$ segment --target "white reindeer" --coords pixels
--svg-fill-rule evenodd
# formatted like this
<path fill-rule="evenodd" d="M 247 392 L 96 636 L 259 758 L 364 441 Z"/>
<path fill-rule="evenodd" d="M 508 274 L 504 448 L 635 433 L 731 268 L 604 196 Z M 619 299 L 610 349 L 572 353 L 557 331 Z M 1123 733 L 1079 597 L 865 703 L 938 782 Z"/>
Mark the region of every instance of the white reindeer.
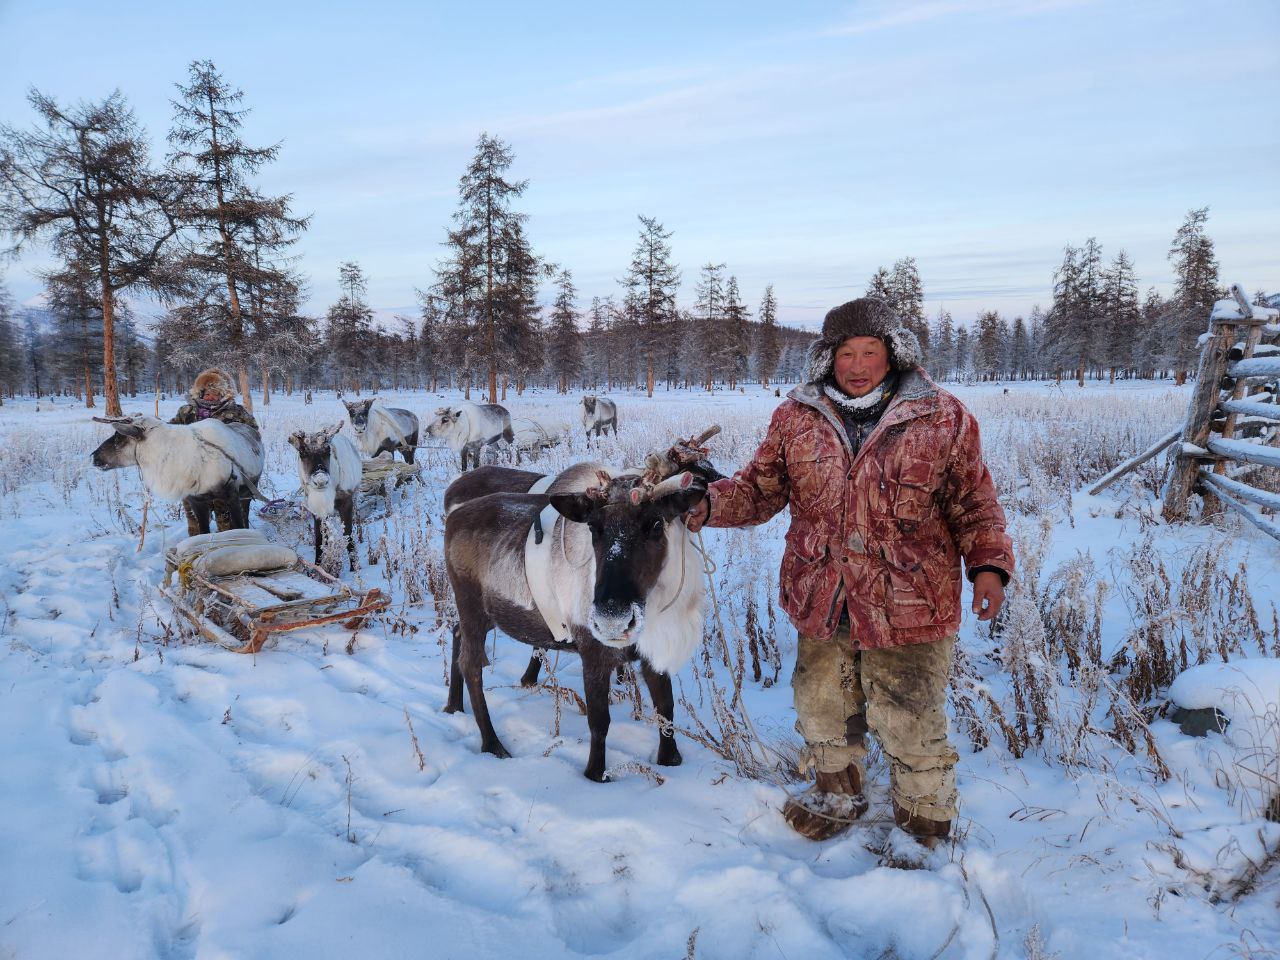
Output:
<path fill-rule="evenodd" d="M 513 431 L 513 444 L 516 454 L 516 462 L 520 463 L 524 458 L 537 459 L 543 451 L 549 450 L 559 445 L 568 439 L 570 428 L 569 424 L 553 420 L 518 417 L 512 419 Z"/>
<path fill-rule="evenodd" d="M 427 433 L 434 438 L 444 440 L 452 451 L 460 454 L 462 472 L 466 471 L 469 457 L 473 467 L 479 465 L 479 453 L 483 447 L 495 444 L 501 440 L 512 443 L 514 439 L 510 414 L 504 407 L 494 404 L 476 404 L 466 400 L 456 406 L 439 408 L 435 412 L 435 419 L 427 426 Z"/>
<path fill-rule="evenodd" d="M 408 410 L 374 405 L 376 398 L 357 401 L 344 401 L 360 450 L 366 457 L 373 458 L 383 451 L 400 452 L 407 463 L 413 464 L 419 436 L 419 422 L 417 416 Z"/>
<path fill-rule="evenodd" d="M 111 426 L 115 432 L 92 453 L 92 463 L 103 471 L 136 465 L 145 487 L 157 498 L 189 503 L 203 533 L 209 533 L 211 505 L 226 503 L 235 528 L 248 527 L 244 498 L 257 483 L 263 468 L 263 454 L 260 434 L 250 425 L 207 419 L 188 425 L 175 425 L 141 414 L 118 418 L 92 418 Z"/>
<path fill-rule="evenodd" d="M 588 438 L 594 433 L 597 438 L 603 433 L 611 429 L 617 436 L 617 410 L 615 402 L 609 399 L 586 394 L 582 399 L 582 424 Z"/>
<path fill-rule="evenodd" d="M 355 444 L 340 432 L 342 424 L 338 423 L 331 427 L 311 434 L 300 430 L 292 434 L 288 441 L 298 454 L 299 475 L 306 498 L 306 507 L 314 519 L 315 564 L 321 563 L 323 522 L 336 511 L 342 521 L 349 551 L 350 569 L 355 570 L 356 552 L 353 536 L 354 501 L 362 480 L 362 460 Z"/>

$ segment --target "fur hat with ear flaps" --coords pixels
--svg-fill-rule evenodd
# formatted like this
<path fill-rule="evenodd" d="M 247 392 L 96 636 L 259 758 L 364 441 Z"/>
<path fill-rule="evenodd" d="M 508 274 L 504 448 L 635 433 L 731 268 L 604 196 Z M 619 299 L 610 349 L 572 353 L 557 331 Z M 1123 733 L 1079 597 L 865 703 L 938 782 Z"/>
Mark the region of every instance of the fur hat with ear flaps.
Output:
<path fill-rule="evenodd" d="M 219 399 L 225 401 L 235 396 L 235 388 L 230 375 L 218 368 L 208 368 L 197 375 L 188 393 L 193 400 L 199 400 L 206 390 L 212 389 L 219 395 Z"/>
<path fill-rule="evenodd" d="M 887 304 L 878 298 L 864 297 L 833 308 L 825 316 L 820 337 L 811 344 L 808 350 L 808 382 L 820 382 L 832 372 L 835 351 L 847 338 L 862 336 L 874 337 L 884 342 L 888 349 L 891 370 L 904 372 L 917 368 L 921 360 L 921 348 L 916 335 L 906 327 Z"/>

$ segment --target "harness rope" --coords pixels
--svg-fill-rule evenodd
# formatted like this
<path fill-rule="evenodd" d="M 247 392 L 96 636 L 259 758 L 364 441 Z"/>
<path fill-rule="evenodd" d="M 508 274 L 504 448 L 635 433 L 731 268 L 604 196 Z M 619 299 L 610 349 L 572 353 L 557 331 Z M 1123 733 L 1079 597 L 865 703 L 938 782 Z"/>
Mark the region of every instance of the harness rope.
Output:
<path fill-rule="evenodd" d="M 239 461 L 225 449 L 197 434 L 193 434 L 198 442 L 220 453 L 238 469 L 241 475 L 240 479 L 250 491 L 252 499 L 267 503 L 271 501 L 261 492 L 253 478 Z"/>

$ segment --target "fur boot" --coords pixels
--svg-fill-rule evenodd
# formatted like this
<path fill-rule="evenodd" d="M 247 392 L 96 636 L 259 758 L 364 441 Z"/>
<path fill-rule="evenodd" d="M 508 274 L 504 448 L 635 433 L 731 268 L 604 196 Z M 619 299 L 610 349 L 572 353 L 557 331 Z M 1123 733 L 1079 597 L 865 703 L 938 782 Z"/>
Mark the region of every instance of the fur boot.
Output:
<path fill-rule="evenodd" d="M 829 839 L 843 833 L 868 810 L 868 804 L 863 789 L 862 777 L 857 765 L 851 764 L 844 770 L 831 773 L 817 772 L 815 784 L 806 792 L 787 801 L 782 812 L 785 820 L 797 832 L 809 839 L 817 841 Z"/>

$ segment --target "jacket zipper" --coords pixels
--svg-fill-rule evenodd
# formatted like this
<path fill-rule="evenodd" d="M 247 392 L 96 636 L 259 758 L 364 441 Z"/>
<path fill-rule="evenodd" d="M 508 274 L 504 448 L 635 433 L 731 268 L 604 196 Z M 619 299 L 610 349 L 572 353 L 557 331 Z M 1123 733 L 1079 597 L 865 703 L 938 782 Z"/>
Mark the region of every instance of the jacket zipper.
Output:
<path fill-rule="evenodd" d="M 837 585 L 837 589 L 834 595 L 826 622 L 827 627 L 833 626 L 833 622 L 838 604 L 844 589 L 843 577 Z"/>

